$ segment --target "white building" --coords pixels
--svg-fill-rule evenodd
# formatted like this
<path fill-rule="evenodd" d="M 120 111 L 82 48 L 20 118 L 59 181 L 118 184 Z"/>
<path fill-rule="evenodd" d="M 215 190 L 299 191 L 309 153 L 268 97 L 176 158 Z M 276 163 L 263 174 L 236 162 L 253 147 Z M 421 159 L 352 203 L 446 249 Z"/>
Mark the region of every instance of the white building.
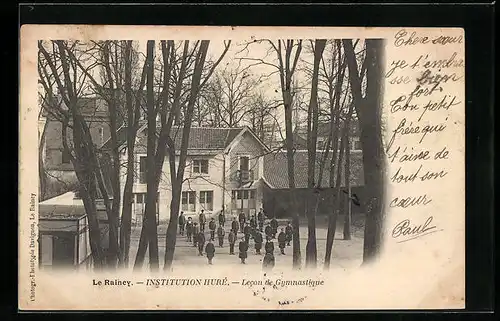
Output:
<path fill-rule="evenodd" d="M 242 211 L 249 215 L 257 213 L 262 204 L 263 197 L 262 192 L 263 183 L 264 155 L 270 153 L 268 149 L 248 127 L 238 128 L 223 128 L 193 127 L 190 132 L 187 159 L 181 198 L 181 209 L 187 217 L 197 214 L 203 209 L 208 216 L 218 214 L 224 207 L 226 215 L 236 215 Z M 133 207 L 132 218 L 133 222 L 140 224 L 144 212 L 146 193 L 146 154 L 147 128 L 144 124 L 138 131 L 135 146 L 135 182 L 133 188 Z M 157 218 L 160 222 L 167 222 L 170 216 L 171 189 L 169 160 L 167 155 L 164 161 L 162 174 L 158 193 Z M 126 128 L 121 128 L 117 136 L 121 138 L 120 152 L 122 164 L 126 164 Z M 174 127 L 171 134 L 178 150 L 182 139 L 182 128 Z M 126 166 L 122 166 L 121 180 L 122 194 L 126 176 Z"/>

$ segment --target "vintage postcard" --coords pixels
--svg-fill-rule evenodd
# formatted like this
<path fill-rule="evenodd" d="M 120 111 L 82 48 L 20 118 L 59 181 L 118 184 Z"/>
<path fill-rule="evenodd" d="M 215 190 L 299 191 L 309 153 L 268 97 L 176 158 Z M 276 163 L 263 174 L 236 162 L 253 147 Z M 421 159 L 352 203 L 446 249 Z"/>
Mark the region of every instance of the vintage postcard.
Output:
<path fill-rule="evenodd" d="M 464 30 L 453 28 L 210 27 L 198 26 L 23 25 L 21 29 L 20 66 L 19 310 L 216 310 L 461 309 L 465 307 L 465 83 Z"/>

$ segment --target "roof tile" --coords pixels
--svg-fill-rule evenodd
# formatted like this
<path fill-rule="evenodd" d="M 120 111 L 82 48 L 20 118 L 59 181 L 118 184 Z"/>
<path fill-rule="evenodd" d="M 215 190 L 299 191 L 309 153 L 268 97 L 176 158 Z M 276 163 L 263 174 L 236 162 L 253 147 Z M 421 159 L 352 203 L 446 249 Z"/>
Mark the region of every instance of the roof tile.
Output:
<path fill-rule="evenodd" d="M 289 185 L 288 179 L 286 151 L 280 151 L 264 156 L 264 179 L 270 184 L 272 188 L 279 189 L 287 189 Z M 295 180 L 296 188 L 308 188 L 307 168 L 308 164 L 308 154 L 306 150 L 296 150 L 294 154 Z M 350 182 L 351 186 L 358 186 L 363 185 L 364 179 L 362 161 L 362 153 L 358 152 L 351 152 L 351 171 Z M 329 157 L 326 159 L 324 168 L 320 183 L 320 187 L 325 187 L 329 186 L 331 152 Z M 315 184 L 319 179 L 319 175 L 320 165 L 323 161 L 323 152 L 317 152 L 317 159 L 315 169 Z M 344 186 L 344 166 L 342 166 L 341 177 L 341 186 Z"/>

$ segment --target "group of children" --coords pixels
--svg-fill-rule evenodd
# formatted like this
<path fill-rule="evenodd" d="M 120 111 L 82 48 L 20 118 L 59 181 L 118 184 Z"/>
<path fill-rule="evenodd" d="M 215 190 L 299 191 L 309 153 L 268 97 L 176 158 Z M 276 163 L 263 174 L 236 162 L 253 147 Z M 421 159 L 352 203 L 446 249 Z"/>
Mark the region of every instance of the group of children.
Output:
<path fill-rule="evenodd" d="M 253 239 L 256 254 L 260 255 L 263 243 L 263 237 L 262 232 L 264 232 L 266 239 L 266 243 L 264 247 L 266 253 L 263 262 L 263 268 L 271 270 L 274 266 L 274 244 L 272 240 L 277 238 L 279 248 L 282 255 L 285 255 L 285 248 L 290 245 L 293 237 L 293 229 L 290 222 L 278 233 L 279 222 L 273 217 L 268 224 L 264 229 L 265 221 L 265 214 L 261 208 L 256 218 L 253 214 L 248 221 L 246 216 L 243 212 L 238 215 L 238 221 L 234 216 L 231 224 L 231 228 L 228 235 L 229 247 L 229 255 L 235 255 L 234 248 L 240 231 L 243 235 L 238 245 L 239 255 L 242 264 L 244 264 L 248 256 L 249 245 L 250 239 Z M 180 213 L 178 222 L 180 235 L 186 234 L 188 242 L 193 242 L 193 246 L 198 248 L 198 255 L 202 256 L 204 249 L 207 256 L 208 264 L 212 264 L 213 257 L 215 256 L 215 245 L 211 242 L 215 241 L 215 235 L 217 234 L 219 247 L 223 247 L 225 232 L 224 227 L 226 220 L 223 211 L 218 216 L 218 227 L 214 218 L 211 218 L 208 224 L 210 232 L 210 237 L 206 246 L 205 229 L 207 220 L 203 209 L 199 215 L 199 221 L 194 223 L 191 217 L 186 220 L 183 212 Z"/>

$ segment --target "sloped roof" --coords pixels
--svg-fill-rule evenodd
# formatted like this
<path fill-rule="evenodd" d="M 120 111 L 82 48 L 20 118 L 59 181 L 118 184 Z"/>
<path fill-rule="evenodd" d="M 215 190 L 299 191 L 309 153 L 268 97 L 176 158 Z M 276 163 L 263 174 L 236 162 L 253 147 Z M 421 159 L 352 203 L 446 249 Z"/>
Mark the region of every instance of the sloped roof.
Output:
<path fill-rule="evenodd" d="M 189 140 L 188 149 L 225 149 L 233 140 L 244 128 L 219 128 L 199 127 L 191 128 L 189 136 Z M 172 134 L 175 138 L 175 145 L 180 147 L 182 139 L 182 128 L 176 128 L 172 130 Z"/>
<path fill-rule="evenodd" d="M 269 154 L 264 157 L 264 178 L 271 188 L 278 189 L 286 189 L 289 187 L 287 167 L 287 156 L 286 151 L 282 150 L 274 153 Z M 296 150 L 294 154 L 295 180 L 296 188 L 308 188 L 307 168 L 308 164 L 308 154 L 306 150 Z M 350 186 L 359 186 L 364 185 L 364 177 L 361 152 L 351 152 L 350 163 L 351 165 Z M 330 152 L 325 164 L 319 187 L 329 187 L 331 152 Z M 319 179 L 319 175 L 320 165 L 323 160 L 323 152 L 316 152 L 315 180 L 316 186 Z M 344 186 L 344 165 L 342 165 L 341 176 L 341 186 Z M 345 165 L 345 158 L 343 163 Z"/>
<path fill-rule="evenodd" d="M 40 219 L 49 219 L 54 220 L 61 219 L 59 220 L 72 219 L 77 219 L 82 217 L 86 215 L 85 209 L 83 205 L 55 205 L 39 204 L 39 215 Z"/>
<path fill-rule="evenodd" d="M 99 97 L 93 96 L 95 97 L 79 97 L 77 101 L 77 106 L 78 110 L 83 116 L 88 117 L 103 117 L 107 115 L 107 108 L 104 100 Z M 51 114 L 45 108 L 42 110 L 42 114 L 44 117 L 53 118 Z M 61 109 L 66 110 L 68 109 L 64 102 L 61 102 Z M 60 96 L 56 96 L 55 99 L 60 101 L 62 99 Z"/>
<path fill-rule="evenodd" d="M 223 150 L 229 145 L 244 128 L 223 128 L 201 127 L 192 127 L 189 135 L 188 150 Z M 171 136 L 174 140 L 175 145 L 180 147 L 182 140 L 182 127 L 173 127 L 171 130 Z M 127 134 L 127 127 L 121 127 L 117 132 L 119 146 L 125 143 Z M 144 137 L 139 137 L 139 144 L 146 146 L 146 135 L 141 135 Z M 110 139 L 101 147 L 104 149 L 109 149 L 111 145 Z"/>

